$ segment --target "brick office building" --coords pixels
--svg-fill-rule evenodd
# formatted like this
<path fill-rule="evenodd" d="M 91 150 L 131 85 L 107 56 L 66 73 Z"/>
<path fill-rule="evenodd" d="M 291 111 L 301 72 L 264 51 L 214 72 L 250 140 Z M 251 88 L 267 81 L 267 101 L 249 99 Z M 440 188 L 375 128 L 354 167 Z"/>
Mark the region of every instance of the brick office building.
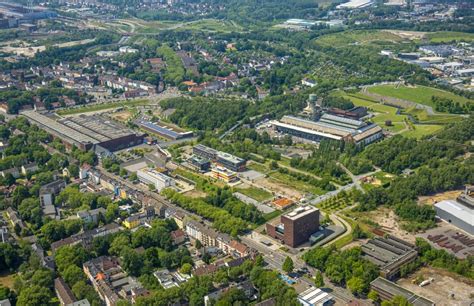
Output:
<path fill-rule="evenodd" d="M 291 212 L 281 216 L 279 221 L 266 224 L 266 228 L 267 234 L 271 237 L 279 240 L 291 247 L 295 247 L 307 241 L 311 235 L 319 230 L 319 216 L 320 214 L 319 209 L 309 206 L 305 206 L 297 208 Z"/>

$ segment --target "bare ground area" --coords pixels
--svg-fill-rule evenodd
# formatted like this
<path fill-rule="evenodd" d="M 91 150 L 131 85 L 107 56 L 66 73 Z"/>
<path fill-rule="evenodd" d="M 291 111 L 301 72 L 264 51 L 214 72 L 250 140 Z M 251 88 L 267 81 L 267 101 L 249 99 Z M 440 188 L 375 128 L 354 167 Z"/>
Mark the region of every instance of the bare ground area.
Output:
<path fill-rule="evenodd" d="M 184 193 L 185 196 L 193 198 L 202 198 L 207 196 L 207 194 L 205 192 L 197 190 L 194 189 L 194 190 L 189 191 Z"/>
<path fill-rule="evenodd" d="M 385 31 L 396 35 L 401 37 L 405 39 L 414 40 L 423 39 L 426 34 L 426 32 L 409 31 L 393 30 L 383 30 Z"/>
<path fill-rule="evenodd" d="M 1 273 L 0 276 L 0 286 L 11 288 L 13 288 L 14 280 L 14 274 L 5 273 Z"/>
<path fill-rule="evenodd" d="M 130 111 L 126 110 L 124 111 L 122 111 L 111 114 L 111 117 L 116 120 L 123 122 L 127 121 L 132 115 L 132 113 Z"/>
<path fill-rule="evenodd" d="M 438 305 L 443 306 L 466 306 L 471 305 L 474 301 L 471 296 L 474 292 L 473 288 L 474 282 L 468 280 L 452 273 L 440 269 L 429 267 L 424 267 L 412 275 L 408 278 L 402 279 L 396 283 L 420 295 L 429 299 Z M 412 281 L 419 275 L 422 275 L 424 279 L 434 278 L 432 283 L 423 287 L 420 287 Z M 449 297 L 454 293 L 454 298 Z"/>
<path fill-rule="evenodd" d="M 444 193 L 439 193 L 429 196 L 422 196 L 418 198 L 418 202 L 421 204 L 429 205 L 433 205 L 441 201 L 446 200 L 452 200 L 457 198 L 463 191 L 464 190 L 452 190 L 454 191 L 442 192 Z"/>
<path fill-rule="evenodd" d="M 369 214 L 371 215 L 367 217 L 370 218 L 375 222 L 379 224 L 382 228 L 381 229 L 397 237 L 408 241 L 414 243 L 416 239 L 415 235 L 408 232 L 402 229 L 398 221 L 398 218 L 392 210 L 387 208 L 381 208 Z"/>
<path fill-rule="evenodd" d="M 302 193 L 294 189 L 290 188 L 286 185 L 282 183 L 277 182 L 276 180 L 272 180 L 267 178 L 260 178 L 255 181 L 256 186 L 262 186 L 264 190 L 265 189 L 269 190 L 277 194 L 293 199 L 300 199 L 304 196 L 303 195 Z"/>

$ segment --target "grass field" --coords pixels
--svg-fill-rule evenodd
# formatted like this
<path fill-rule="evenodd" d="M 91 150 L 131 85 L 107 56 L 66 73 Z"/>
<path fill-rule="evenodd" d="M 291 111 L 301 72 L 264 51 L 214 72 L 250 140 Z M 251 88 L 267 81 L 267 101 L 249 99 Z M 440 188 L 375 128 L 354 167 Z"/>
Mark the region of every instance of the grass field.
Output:
<path fill-rule="evenodd" d="M 464 104 L 470 101 L 468 98 L 462 97 L 449 92 L 430 87 L 422 86 L 419 85 L 415 87 L 402 86 L 388 85 L 382 85 L 378 86 L 368 87 L 369 92 L 377 94 L 396 98 L 410 101 L 430 106 L 435 106 L 431 100 L 432 96 L 444 97 L 450 99 L 463 105 Z"/>
<path fill-rule="evenodd" d="M 250 186 L 252 187 L 246 188 L 238 188 L 234 191 L 236 191 L 245 195 L 255 200 L 260 202 L 268 200 L 272 198 L 272 194 L 262 189 L 254 187 Z"/>
<path fill-rule="evenodd" d="M 264 174 L 268 172 L 269 170 L 266 165 L 252 161 L 252 162 L 247 165 L 247 168 Z"/>
<path fill-rule="evenodd" d="M 57 112 L 60 115 L 68 115 L 84 113 L 104 110 L 130 106 L 145 105 L 149 103 L 149 100 L 143 99 L 138 100 L 126 101 L 98 104 L 73 108 L 69 109 L 61 110 Z"/>
<path fill-rule="evenodd" d="M 427 33 L 425 37 L 427 39 L 432 43 L 447 43 L 457 41 L 461 41 L 470 42 L 474 41 L 474 34 L 472 33 L 456 32 L 451 32 L 445 31 L 447 32 L 441 32 Z"/>
<path fill-rule="evenodd" d="M 435 133 L 441 130 L 443 126 L 437 125 L 423 125 L 419 124 L 421 125 L 414 125 L 412 130 L 407 131 L 403 133 L 404 136 L 412 138 L 416 138 L 418 139 L 426 135 L 430 135 Z"/>
<path fill-rule="evenodd" d="M 203 19 L 197 21 L 186 23 L 181 27 L 178 28 L 181 30 L 193 30 L 209 32 L 238 32 L 244 29 L 233 22 L 229 21 L 224 21 L 213 19 Z"/>
<path fill-rule="evenodd" d="M 425 109 L 411 108 L 406 110 L 405 109 L 404 113 L 409 114 L 415 118 L 420 122 L 434 124 L 446 124 L 454 122 L 459 121 L 459 116 L 457 115 L 443 114 L 438 114 L 435 116 L 430 116 Z"/>

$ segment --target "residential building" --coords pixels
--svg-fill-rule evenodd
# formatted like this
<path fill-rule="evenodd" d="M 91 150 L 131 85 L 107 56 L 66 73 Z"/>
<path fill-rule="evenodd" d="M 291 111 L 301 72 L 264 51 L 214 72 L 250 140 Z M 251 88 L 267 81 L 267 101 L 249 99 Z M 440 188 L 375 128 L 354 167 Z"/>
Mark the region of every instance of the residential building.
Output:
<path fill-rule="evenodd" d="M 318 230 L 320 225 L 319 220 L 320 213 L 318 209 L 311 206 L 302 206 L 286 214 L 282 215 L 279 221 L 266 224 L 266 228 L 267 234 L 271 237 L 279 240 L 291 247 L 295 247 L 309 240 L 310 236 Z"/>
<path fill-rule="evenodd" d="M 171 237 L 172 240 L 174 245 L 178 245 L 184 242 L 186 238 L 185 232 L 181 229 L 179 229 L 174 231 L 173 231 L 170 233 Z"/>
<path fill-rule="evenodd" d="M 59 277 L 54 280 L 54 286 L 55 292 L 59 300 L 61 306 L 64 306 L 73 304 L 77 300 L 69 287 L 66 283 L 63 278 Z"/>
<path fill-rule="evenodd" d="M 33 162 L 34 163 L 31 163 L 24 165 L 21 166 L 21 171 L 22 175 L 26 176 L 27 175 L 30 173 L 34 173 L 34 172 L 38 171 L 39 168 L 37 164 Z"/>
<path fill-rule="evenodd" d="M 116 306 L 119 300 L 124 299 L 131 302 L 139 295 L 147 295 L 148 293 L 135 278 L 127 275 L 120 266 L 118 258 L 107 256 L 102 256 L 83 263 L 83 270 L 86 275 L 101 299 L 108 306 Z"/>
<path fill-rule="evenodd" d="M 12 168 L 0 171 L 0 173 L 4 179 L 6 175 L 11 174 L 15 179 L 20 177 L 20 172 L 18 168 L 14 167 L 15 168 Z"/>
<path fill-rule="evenodd" d="M 89 223 L 98 224 L 99 220 L 100 220 L 100 216 L 105 216 L 106 210 L 101 207 L 96 209 L 85 211 L 81 211 L 77 212 L 77 217 L 81 219 L 84 223 Z"/>
<path fill-rule="evenodd" d="M 66 245 L 70 245 L 70 246 L 74 245 L 81 244 L 86 247 L 89 247 L 95 237 L 101 237 L 116 233 L 124 229 L 115 223 L 111 223 L 100 227 L 73 235 L 72 236 L 52 243 L 51 246 L 52 251 L 54 252 L 61 247 Z"/>

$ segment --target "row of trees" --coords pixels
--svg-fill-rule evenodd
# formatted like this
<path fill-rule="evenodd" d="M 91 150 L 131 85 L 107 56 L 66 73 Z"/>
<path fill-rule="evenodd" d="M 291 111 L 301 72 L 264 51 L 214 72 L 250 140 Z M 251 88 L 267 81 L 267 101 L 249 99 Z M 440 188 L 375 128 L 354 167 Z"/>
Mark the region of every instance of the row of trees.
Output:
<path fill-rule="evenodd" d="M 201 199 L 193 199 L 185 196 L 171 189 L 167 189 L 162 192 L 171 202 L 187 210 L 195 213 L 209 220 L 213 221 L 213 225 L 218 231 L 230 234 L 236 236 L 248 228 L 248 223 L 244 220 L 238 217 L 234 217 L 232 214 L 225 210 L 212 205 Z"/>

